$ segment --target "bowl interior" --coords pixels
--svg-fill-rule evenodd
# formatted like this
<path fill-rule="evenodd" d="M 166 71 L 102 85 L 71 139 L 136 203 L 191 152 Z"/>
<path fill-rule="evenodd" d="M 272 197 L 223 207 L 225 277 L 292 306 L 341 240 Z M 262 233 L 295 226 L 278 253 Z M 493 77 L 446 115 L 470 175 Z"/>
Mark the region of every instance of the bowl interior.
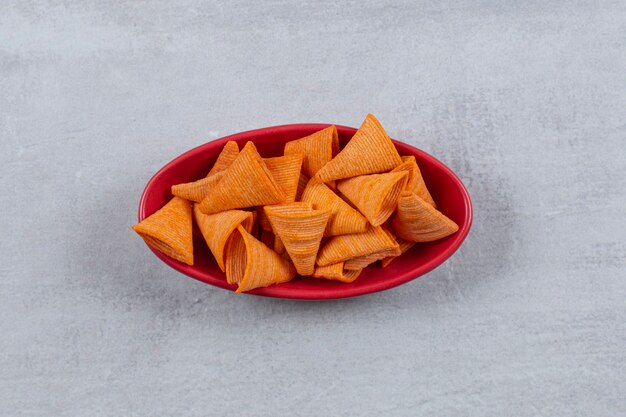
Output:
<path fill-rule="evenodd" d="M 465 238 L 471 225 L 472 215 L 470 198 L 463 184 L 451 170 L 433 157 L 405 143 L 393 141 L 400 155 L 414 155 L 428 188 L 440 211 L 459 225 L 459 231 L 453 235 L 439 241 L 428 243 L 419 243 L 384 269 L 375 264 L 365 269 L 354 283 L 348 284 L 299 276 L 291 282 L 257 289 L 247 293 L 252 294 L 285 298 L 314 299 L 343 298 L 383 290 L 406 282 L 431 270 L 446 260 L 460 245 Z M 303 137 L 329 125 L 326 124 L 301 124 L 272 127 L 236 134 L 204 144 L 185 153 L 170 162 L 154 175 L 147 185 L 141 198 L 138 216 L 140 221 L 162 207 L 172 196 L 170 189 L 172 185 L 196 180 L 205 176 L 228 140 L 235 140 L 242 148 L 248 140 L 252 140 L 263 157 L 281 156 L 286 142 Z M 196 234 L 194 238 L 194 266 L 189 266 L 153 250 L 160 259 L 177 270 L 201 281 L 234 291 L 236 287 L 226 283 L 224 273 L 220 270 L 203 240 Z M 340 143 L 344 146 L 357 129 L 337 125 Z"/>

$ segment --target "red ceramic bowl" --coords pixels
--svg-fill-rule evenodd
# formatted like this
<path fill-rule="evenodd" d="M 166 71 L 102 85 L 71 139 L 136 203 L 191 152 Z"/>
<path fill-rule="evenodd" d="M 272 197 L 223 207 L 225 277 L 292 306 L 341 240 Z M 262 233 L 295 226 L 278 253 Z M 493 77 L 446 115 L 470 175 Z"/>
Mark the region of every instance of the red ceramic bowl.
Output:
<path fill-rule="evenodd" d="M 431 194 L 441 211 L 459 225 L 459 230 L 453 235 L 433 243 L 418 243 L 410 250 L 395 260 L 386 268 L 382 269 L 375 264 L 365 269 L 355 282 L 348 284 L 315 278 L 299 277 L 290 282 L 252 290 L 248 294 L 294 299 L 329 299 L 349 297 L 385 290 L 410 281 L 430 271 L 440 265 L 457 250 L 469 232 L 472 221 L 472 207 L 468 192 L 458 177 L 445 165 L 430 155 L 407 144 L 393 140 L 400 155 L 414 155 Z M 327 124 L 294 124 L 259 129 L 231 135 L 199 146 L 177 157 L 157 172 L 149 181 L 141 197 L 138 214 L 139 222 L 160 208 L 171 198 L 170 187 L 174 184 L 188 182 L 204 177 L 229 139 L 235 141 L 242 147 L 248 141 L 253 141 L 262 157 L 281 156 L 286 142 L 303 137 L 328 126 Z M 202 238 L 195 235 L 194 240 L 194 266 L 189 266 L 175 260 L 151 248 L 155 255 L 171 267 L 193 278 L 212 285 L 234 291 L 235 286 L 227 284 L 224 273 L 220 270 Z M 337 126 L 340 142 L 342 146 L 352 137 L 356 128 Z"/>

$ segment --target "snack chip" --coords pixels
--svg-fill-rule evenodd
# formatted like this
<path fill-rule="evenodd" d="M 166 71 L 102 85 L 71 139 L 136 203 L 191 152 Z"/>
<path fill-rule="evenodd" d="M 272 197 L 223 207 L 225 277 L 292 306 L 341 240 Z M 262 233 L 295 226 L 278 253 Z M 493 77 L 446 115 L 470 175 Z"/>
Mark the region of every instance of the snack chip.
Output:
<path fill-rule="evenodd" d="M 223 171 L 227 169 L 237 157 L 239 153 L 239 149 L 237 143 L 233 141 L 228 141 L 224 146 L 216 161 L 211 169 L 208 174 L 207 177 Z"/>
<path fill-rule="evenodd" d="M 376 118 L 369 113 L 361 126 L 344 148 L 330 161 L 319 170 L 316 175 L 324 183 L 336 180 L 362 175 L 386 172 L 403 163 L 393 143 Z"/>
<path fill-rule="evenodd" d="M 353 258 L 352 258 L 344 262 L 344 270 L 361 270 L 373 263 L 379 260 L 382 260 L 389 257 L 395 257 L 401 255 L 401 248 L 399 244 L 388 248 L 383 249 L 379 251 Z M 386 233 L 390 240 L 397 243 L 396 238 L 392 231 L 390 229 L 387 223 L 384 223 L 381 227 L 384 232 Z"/>
<path fill-rule="evenodd" d="M 264 159 L 266 165 L 275 181 L 278 185 L 284 197 L 285 203 L 294 202 L 296 199 L 297 191 L 300 178 L 300 172 L 303 160 L 302 155 L 289 155 L 278 157 Z"/>
<path fill-rule="evenodd" d="M 459 227 L 451 220 L 414 193 L 410 192 L 404 192 L 398 200 L 396 215 L 392 221 L 392 228 L 400 238 L 414 242 L 428 242 L 440 239 L 455 233 Z"/>
<path fill-rule="evenodd" d="M 314 270 L 316 257 L 325 228 L 330 214 L 330 210 L 313 210 L 310 205 L 305 206 L 298 203 L 291 204 L 266 206 L 265 211 L 275 233 L 284 246 L 297 271 L 301 275 L 311 275 Z"/>
<path fill-rule="evenodd" d="M 209 194 L 211 190 L 221 179 L 223 175 L 221 171 L 196 181 L 173 185 L 171 188 L 171 193 L 176 196 L 183 198 L 187 200 L 199 203 Z"/>
<path fill-rule="evenodd" d="M 252 142 L 248 142 L 230 166 L 225 170 L 222 178 L 202 201 L 199 209 L 206 214 L 210 214 L 225 210 L 243 208 L 262 205 L 282 203 L 285 199 L 279 187 Z"/>
<path fill-rule="evenodd" d="M 353 208 L 334 192 L 325 184 L 313 177 L 307 185 L 303 193 L 301 198 L 303 202 L 311 203 L 314 209 L 329 209 L 331 213 L 323 236 L 334 236 L 339 235 L 365 232 L 368 228 L 368 221 L 363 215 Z"/>
<path fill-rule="evenodd" d="M 425 201 L 431 205 L 436 208 L 436 204 L 427 188 L 418 165 L 416 161 L 414 156 L 402 156 L 403 164 L 410 164 L 413 172 L 413 177 L 407 185 L 407 191 L 412 191 L 420 197 Z"/>
<path fill-rule="evenodd" d="M 396 257 L 401 254 L 401 250 L 399 246 L 395 246 L 390 248 L 375 252 L 365 255 L 353 258 L 345 261 L 344 265 L 344 269 L 349 270 L 361 270 L 373 263 L 379 260 L 384 259 L 388 257 Z"/>
<path fill-rule="evenodd" d="M 347 261 L 351 259 L 380 252 L 394 249 L 400 246 L 379 226 L 377 227 L 370 227 L 365 233 L 341 235 L 333 237 L 324 245 L 319 250 L 316 264 L 320 266 L 325 266 L 336 263 Z"/>
<path fill-rule="evenodd" d="M 199 203 L 208 195 L 211 190 L 221 179 L 223 175 L 223 171 L 227 169 L 238 155 L 239 151 L 237 143 L 233 141 L 228 141 L 223 148 L 214 165 L 205 178 L 192 182 L 173 185 L 171 189 L 172 194 L 188 200 Z"/>
<path fill-rule="evenodd" d="M 146 243 L 165 254 L 179 261 L 193 266 L 193 245 L 192 212 L 191 203 L 184 199 L 175 196 L 163 207 L 137 224 L 132 226 L 133 230 L 141 236 Z"/>
<path fill-rule="evenodd" d="M 340 281 L 345 283 L 349 283 L 354 282 L 359 275 L 361 274 L 362 270 L 344 270 L 344 262 L 333 264 L 321 267 L 317 266 L 314 271 L 312 277 L 317 278 L 323 278 L 331 280 L 335 280 Z"/>
<path fill-rule="evenodd" d="M 401 156 L 402 163 L 389 172 L 408 172 L 407 182 L 405 188 L 406 191 L 412 191 L 414 186 L 415 178 L 417 171 L 417 166 L 416 161 L 414 156 Z"/>
<path fill-rule="evenodd" d="M 337 186 L 339 191 L 364 215 L 373 226 L 378 226 L 384 223 L 391 215 L 395 210 L 398 198 L 404 189 L 408 178 L 408 173 L 404 171 L 400 172 L 395 172 L 365 175 L 339 181 Z"/>
<path fill-rule="evenodd" d="M 274 284 L 290 281 L 295 275 L 295 269 L 293 265 L 248 233 L 240 224 L 229 240 L 226 249 L 226 273 L 227 283 L 238 283 L 237 293 L 251 290 L 255 288 L 264 287 Z"/>
<path fill-rule="evenodd" d="M 193 210 L 195 220 L 203 236 L 219 267 L 223 272 L 225 271 L 224 260 L 224 250 L 229 237 L 240 224 L 243 225 L 247 232 L 251 232 L 253 224 L 253 213 L 248 211 L 236 210 L 229 210 L 207 215 L 201 212 L 197 204 L 195 204 Z"/>
<path fill-rule="evenodd" d="M 312 177 L 328 162 L 339 152 L 339 144 L 336 126 L 332 125 L 303 138 L 291 141 L 285 144 L 284 155 L 295 155 L 299 154 L 304 156 L 302 168 L 302 173 L 308 177 Z"/>

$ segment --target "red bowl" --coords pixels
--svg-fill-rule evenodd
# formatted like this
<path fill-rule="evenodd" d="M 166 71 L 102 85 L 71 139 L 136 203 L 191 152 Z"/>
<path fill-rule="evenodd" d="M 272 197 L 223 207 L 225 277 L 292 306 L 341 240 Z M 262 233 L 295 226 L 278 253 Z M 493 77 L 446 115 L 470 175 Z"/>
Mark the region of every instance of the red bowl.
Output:
<path fill-rule="evenodd" d="M 468 234 L 472 221 L 472 207 L 468 192 L 458 177 L 445 165 L 430 155 L 407 144 L 393 140 L 400 155 L 414 155 L 429 190 L 439 209 L 459 225 L 459 231 L 446 238 L 432 243 L 419 243 L 384 269 L 375 264 L 365 269 L 355 282 L 348 284 L 315 278 L 299 277 L 290 282 L 252 290 L 248 294 L 294 299 L 331 299 L 355 296 L 385 290 L 410 281 L 430 271 L 440 265 L 457 250 Z M 170 191 L 171 185 L 192 181 L 204 177 L 229 139 L 236 142 L 242 147 L 248 141 L 253 141 L 262 157 L 281 156 L 286 142 L 303 137 L 330 125 L 327 124 L 294 124 L 258 129 L 236 134 L 215 140 L 195 148 L 177 157 L 158 171 L 149 181 L 141 197 L 138 214 L 139 221 L 152 214 L 173 197 Z M 176 270 L 203 282 L 229 290 L 234 291 L 236 286 L 227 284 L 224 273 L 220 270 L 202 238 L 194 235 L 194 265 L 190 266 L 175 260 L 154 249 L 150 248 L 158 258 Z M 342 146 L 352 137 L 356 128 L 337 126 L 340 142 Z"/>

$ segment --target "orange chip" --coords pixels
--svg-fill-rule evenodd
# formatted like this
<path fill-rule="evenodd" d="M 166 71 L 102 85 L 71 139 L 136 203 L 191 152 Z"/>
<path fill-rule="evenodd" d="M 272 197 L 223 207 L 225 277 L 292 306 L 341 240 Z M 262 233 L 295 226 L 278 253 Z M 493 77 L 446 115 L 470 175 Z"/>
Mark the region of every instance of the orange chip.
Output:
<path fill-rule="evenodd" d="M 179 184 L 172 186 L 171 191 L 173 195 L 195 202 L 200 202 L 208 195 L 211 190 L 221 179 L 223 175 L 223 171 L 227 169 L 238 155 L 239 151 L 237 143 L 233 141 L 229 141 L 225 145 L 212 168 L 206 177 L 196 181 L 187 183 Z"/>
<path fill-rule="evenodd" d="M 197 204 L 195 204 L 193 210 L 196 222 L 208 246 L 215 258 L 220 269 L 224 272 L 224 250 L 228 239 L 240 223 L 249 233 L 253 225 L 253 216 L 252 212 L 239 210 L 229 210 L 208 215 L 201 212 Z"/>
<path fill-rule="evenodd" d="M 319 267 L 321 266 L 316 267 L 312 276 L 316 278 L 325 278 L 325 279 L 341 281 L 341 282 L 348 283 L 354 282 L 358 277 L 363 270 L 344 270 L 344 262 L 339 263 L 333 264 L 327 266 Z"/>
<path fill-rule="evenodd" d="M 395 257 L 401 255 L 401 249 L 399 244 L 392 247 L 382 249 L 382 250 L 347 260 L 344 264 L 344 270 L 360 270 L 377 261 L 389 257 Z M 396 238 L 389 228 L 390 227 L 386 223 L 380 226 L 392 241 L 397 243 Z"/>
<path fill-rule="evenodd" d="M 390 257 L 396 257 L 402 254 L 401 250 L 399 246 L 376 252 L 358 257 L 350 259 L 345 261 L 344 265 L 344 269 L 349 270 L 361 270 L 371 264 L 377 261 Z"/>
<path fill-rule="evenodd" d="M 427 188 L 418 165 L 417 164 L 414 156 L 402 156 L 403 163 L 401 166 L 408 164 L 411 166 L 411 170 L 413 171 L 412 178 L 409 179 L 406 190 L 414 192 L 416 194 L 429 204 L 436 208 L 436 204 L 433 199 Z M 397 169 L 401 167 L 397 167 Z"/>
<path fill-rule="evenodd" d="M 403 163 L 393 143 L 376 118 L 369 113 L 358 130 L 340 153 L 320 169 L 316 175 L 321 181 L 326 183 L 333 180 L 343 179 L 361 175 L 386 172 Z"/>
<path fill-rule="evenodd" d="M 409 241 L 399 238 L 397 239 L 396 239 L 399 245 L 401 254 L 402 254 L 406 252 L 417 243 Z M 397 256 L 390 256 L 381 260 L 381 266 L 384 268 L 388 266 L 393 260 L 397 258 Z"/>
<path fill-rule="evenodd" d="M 317 172 L 339 152 L 339 144 L 337 131 L 336 127 L 333 125 L 300 139 L 291 141 L 285 144 L 284 155 L 293 155 L 300 154 L 304 156 L 302 168 L 302 173 L 309 177 L 313 177 Z"/>
<path fill-rule="evenodd" d="M 166 205 L 131 228 L 142 237 L 146 243 L 165 254 L 179 261 L 193 266 L 193 245 L 192 212 L 191 203 L 179 197 L 173 197 Z"/>
<path fill-rule="evenodd" d="M 209 173 L 208 173 L 207 177 L 213 175 L 217 173 L 225 170 L 229 167 L 239 154 L 239 150 L 237 142 L 232 141 L 228 141 L 224 146 L 221 152 Z"/>
<path fill-rule="evenodd" d="M 235 292 L 239 293 L 261 287 L 265 287 L 270 285 L 289 281 L 294 278 L 296 271 L 292 264 L 249 234 L 240 224 L 229 240 L 226 249 L 226 274 L 227 282 L 240 284 Z"/>
<path fill-rule="evenodd" d="M 303 193 L 301 198 L 303 202 L 311 203 L 314 209 L 329 209 L 331 213 L 323 236 L 331 236 L 355 233 L 361 233 L 366 231 L 368 227 L 368 221 L 363 215 L 353 208 L 341 198 L 326 185 L 313 177 L 308 183 Z"/>
<path fill-rule="evenodd" d="M 262 230 L 268 231 L 272 231 L 273 233 L 273 229 L 271 224 L 264 210 L 264 206 L 261 206 L 256 208 L 257 217 Z M 307 203 L 301 202 L 294 202 L 293 204 L 303 205 L 305 207 L 309 207 L 311 206 Z"/>
<path fill-rule="evenodd" d="M 343 235 L 333 237 L 324 245 L 319 250 L 316 263 L 320 266 L 325 266 L 345 261 L 363 256 L 397 248 L 399 246 L 392 237 L 379 226 L 377 227 L 370 227 L 365 233 Z"/>
<path fill-rule="evenodd" d="M 415 175 L 418 169 L 417 166 L 416 161 L 414 156 L 402 156 L 401 158 L 403 162 L 390 172 L 407 172 L 408 174 L 405 190 L 410 191 L 413 189 L 415 180 Z"/>
<path fill-rule="evenodd" d="M 225 273 L 227 284 L 239 284 L 245 275 L 247 265 L 246 244 L 243 237 L 247 232 L 239 225 L 233 232 L 230 239 L 228 239 L 224 252 L 225 262 Z"/>
<path fill-rule="evenodd" d="M 301 201 L 301 197 L 309 181 L 309 178 L 305 175 L 301 173 L 299 178 L 296 195 L 296 201 Z"/>
<path fill-rule="evenodd" d="M 292 202 L 296 200 L 297 191 L 300 177 L 300 172 L 303 159 L 302 155 L 290 155 L 286 156 L 263 159 L 272 176 L 282 192 L 285 202 Z"/>
<path fill-rule="evenodd" d="M 404 192 L 398 200 L 396 215 L 392 221 L 392 226 L 397 235 L 403 239 L 415 242 L 427 242 L 437 240 L 453 234 L 458 230 L 458 226 L 451 220 L 421 198 L 412 192 Z"/>
<path fill-rule="evenodd" d="M 338 182 L 338 189 L 348 200 L 354 204 L 373 226 L 378 226 L 384 223 L 391 215 L 396 208 L 397 200 L 404 189 L 407 181 L 408 173 L 404 171 L 379 174 L 372 174 L 355 177 Z"/>
<path fill-rule="evenodd" d="M 214 186 L 221 180 L 223 173 L 219 172 L 193 182 L 174 185 L 171 188 L 172 194 L 190 201 L 197 202 L 201 202 L 209 193 Z"/>
<path fill-rule="evenodd" d="M 313 210 L 309 203 L 307 208 L 300 203 L 291 204 L 266 206 L 265 211 L 275 233 L 286 249 L 299 275 L 309 275 L 313 273 L 317 254 L 326 225 L 330 215 L 330 210 Z"/>
<path fill-rule="evenodd" d="M 225 210 L 280 203 L 285 200 L 279 187 L 252 142 L 248 142 L 230 166 L 225 170 L 222 178 L 202 201 L 199 208 L 203 213 L 210 214 Z"/>

